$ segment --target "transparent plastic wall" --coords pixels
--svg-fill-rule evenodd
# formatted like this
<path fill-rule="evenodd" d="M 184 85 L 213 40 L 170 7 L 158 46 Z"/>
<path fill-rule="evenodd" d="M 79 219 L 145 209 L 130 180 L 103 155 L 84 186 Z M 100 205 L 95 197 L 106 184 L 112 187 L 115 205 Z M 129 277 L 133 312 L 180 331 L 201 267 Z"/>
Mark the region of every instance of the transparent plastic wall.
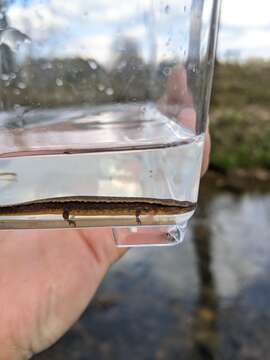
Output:
<path fill-rule="evenodd" d="M 123 0 L 115 2 L 104 0 L 96 2 L 92 0 L 69 2 L 59 0 L 35 1 L 1 2 L 0 10 L 0 228 L 26 228 L 111 226 L 117 242 L 123 245 L 176 243 L 181 239 L 188 220 L 194 212 L 197 200 L 206 124 L 211 88 L 220 1 L 206 0 L 180 1 L 134 0 L 128 4 Z M 142 240 L 152 236 L 135 236 L 135 240 L 126 241 L 127 235 L 145 231 L 146 227 L 163 234 L 162 240 Z"/>

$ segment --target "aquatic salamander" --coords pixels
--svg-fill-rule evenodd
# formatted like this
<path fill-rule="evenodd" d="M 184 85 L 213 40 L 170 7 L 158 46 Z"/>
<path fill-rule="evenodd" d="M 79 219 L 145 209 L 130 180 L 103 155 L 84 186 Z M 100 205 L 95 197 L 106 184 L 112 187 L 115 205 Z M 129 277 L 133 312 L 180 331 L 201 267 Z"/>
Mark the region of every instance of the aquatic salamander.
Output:
<path fill-rule="evenodd" d="M 70 197 L 51 198 L 17 204 L 0 206 L 0 216 L 36 215 L 55 214 L 61 214 L 71 227 L 76 227 L 76 222 L 70 219 L 71 216 L 112 216 L 131 215 L 135 216 L 137 225 L 141 225 L 141 215 L 174 215 L 186 213 L 195 210 L 196 204 L 190 202 L 167 199 L 137 198 L 105 197 L 76 196 Z"/>

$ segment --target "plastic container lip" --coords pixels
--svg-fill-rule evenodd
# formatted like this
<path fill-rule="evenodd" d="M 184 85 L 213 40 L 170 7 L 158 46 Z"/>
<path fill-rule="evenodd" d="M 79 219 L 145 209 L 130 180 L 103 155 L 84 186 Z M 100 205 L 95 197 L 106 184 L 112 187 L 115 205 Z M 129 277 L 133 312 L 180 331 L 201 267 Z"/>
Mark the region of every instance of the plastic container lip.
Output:
<path fill-rule="evenodd" d="M 187 222 L 181 225 L 169 226 L 152 226 L 134 227 L 125 228 L 121 227 L 117 228 L 112 228 L 112 232 L 113 238 L 117 247 L 123 248 L 136 247 L 155 247 L 174 246 L 181 243 L 184 239 Z"/>
<path fill-rule="evenodd" d="M 194 211 L 186 214 L 180 218 L 176 216 L 167 217 L 166 222 L 163 218 L 163 224 L 158 223 L 158 222 L 146 225 L 137 225 L 135 222 L 133 217 L 118 218 L 117 223 L 112 224 L 112 218 L 108 216 L 106 220 L 102 217 L 98 217 L 94 220 L 87 217 L 81 217 L 80 219 L 76 219 L 77 228 L 111 228 L 111 235 L 117 247 L 123 247 L 127 248 L 132 247 L 150 247 L 173 246 L 179 244 L 183 241 L 188 220 L 192 217 Z M 27 217 L 23 216 L 14 218 L 9 216 L 3 217 L 0 221 L 0 227 L 1 231 L 19 229 L 48 229 L 52 230 L 57 229 L 68 229 L 70 225 L 59 216 L 40 215 L 38 219 L 32 215 Z"/>
<path fill-rule="evenodd" d="M 76 227 L 79 228 L 107 227 L 124 228 L 142 228 L 145 226 L 168 226 L 181 224 L 188 221 L 194 214 L 195 210 L 179 215 L 161 215 L 157 216 L 141 215 L 142 226 L 137 224 L 135 216 L 92 216 L 71 216 L 70 219 L 76 222 Z M 0 216 L 0 228 L 10 229 L 19 228 L 17 229 L 29 228 L 36 229 L 41 228 L 70 228 L 70 226 L 66 220 L 64 220 L 61 214 L 56 215 L 34 215 Z"/>

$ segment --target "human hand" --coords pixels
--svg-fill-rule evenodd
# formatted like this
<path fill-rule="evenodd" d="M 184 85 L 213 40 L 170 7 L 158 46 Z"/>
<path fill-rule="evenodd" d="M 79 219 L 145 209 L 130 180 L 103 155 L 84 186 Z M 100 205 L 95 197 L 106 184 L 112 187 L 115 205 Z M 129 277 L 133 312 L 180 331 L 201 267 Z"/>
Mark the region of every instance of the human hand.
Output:
<path fill-rule="evenodd" d="M 70 229 L 66 230 L 52 230 L 2 231 L 0 235 L 0 320 L 1 324 L 0 333 L 0 359 L 7 360 L 19 360 L 26 359 L 52 345 L 70 328 L 79 317 L 87 306 L 111 264 L 115 262 L 125 251 L 115 247 L 110 229 Z M 162 112 L 172 112 L 181 124 L 189 128 L 194 129 L 196 118 L 186 81 L 186 75 L 184 69 L 176 68 L 172 72 L 168 79 L 166 92 L 159 105 Z M 204 174 L 208 166 L 210 146 L 210 138 L 207 130 L 202 169 L 202 174 Z"/>
<path fill-rule="evenodd" d="M 28 359 L 34 354 L 46 349 L 58 340 L 72 325 L 79 317 L 87 306 L 108 269 L 125 251 L 115 247 L 110 229 L 94 229 L 90 230 L 78 229 L 70 230 L 51 230 L 1 231 L 0 236 L 0 343 L 0 359 L 7 360 L 15 360 Z"/>
<path fill-rule="evenodd" d="M 191 130 L 195 135 L 196 129 L 196 120 L 197 115 L 194 106 L 191 92 L 188 86 L 187 75 L 187 71 L 183 66 L 177 65 L 171 69 L 166 82 L 166 88 L 164 94 L 159 101 L 158 104 L 160 111 L 170 118 L 174 118 L 180 125 Z M 205 174 L 208 168 L 210 155 L 211 141 L 209 133 L 209 119 L 207 119 L 205 134 L 205 138 L 204 149 L 201 172 L 201 177 Z"/>

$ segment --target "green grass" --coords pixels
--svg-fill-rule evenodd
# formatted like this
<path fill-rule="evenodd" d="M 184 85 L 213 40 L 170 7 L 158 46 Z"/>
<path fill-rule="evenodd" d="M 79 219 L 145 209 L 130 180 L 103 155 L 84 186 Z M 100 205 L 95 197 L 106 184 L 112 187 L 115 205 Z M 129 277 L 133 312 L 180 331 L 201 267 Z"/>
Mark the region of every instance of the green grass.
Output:
<path fill-rule="evenodd" d="M 218 64 L 216 71 L 214 82 L 214 87 L 211 110 L 211 124 L 210 128 L 212 140 L 212 149 L 211 166 L 225 172 L 238 168 L 252 169 L 253 168 L 265 168 L 270 170 L 270 63 L 248 63 L 243 65 L 233 64 Z"/>
<path fill-rule="evenodd" d="M 216 107 L 223 106 L 227 107 L 227 106 L 242 110 L 244 106 L 251 105 L 258 105 L 270 108 L 270 62 L 257 62 L 248 62 L 245 64 L 221 64 L 217 63 L 214 80 L 213 95 L 212 105 Z"/>

